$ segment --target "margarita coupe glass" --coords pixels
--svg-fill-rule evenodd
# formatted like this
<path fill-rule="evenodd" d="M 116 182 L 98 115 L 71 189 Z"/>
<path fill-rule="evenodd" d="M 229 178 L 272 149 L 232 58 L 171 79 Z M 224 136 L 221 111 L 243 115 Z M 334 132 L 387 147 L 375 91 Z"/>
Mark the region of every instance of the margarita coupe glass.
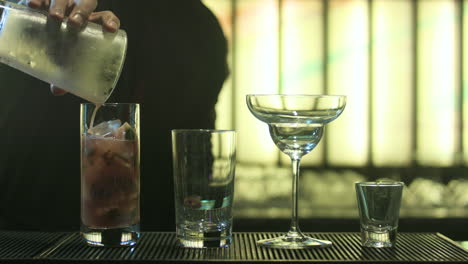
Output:
<path fill-rule="evenodd" d="M 286 235 L 275 238 L 257 241 L 258 245 L 272 248 L 291 249 L 296 249 L 314 247 L 327 247 L 333 244 L 329 241 L 315 239 L 307 236 L 300 231 L 298 223 L 298 186 L 300 162 L 302 157 L 314 149 L 319 142 L 323 134 L 324 125 L 336 119 L 344 110 L 346 103 L 346 96 L 336 95 L 293 95 L 271 94 L 253 94 L 246 97 L 248 108 L 255 117 L 268 125 L 271 137 L 278 148 L 291 158 L 293 176 L 292 189 L 292 218 L 290 230 Z"/>

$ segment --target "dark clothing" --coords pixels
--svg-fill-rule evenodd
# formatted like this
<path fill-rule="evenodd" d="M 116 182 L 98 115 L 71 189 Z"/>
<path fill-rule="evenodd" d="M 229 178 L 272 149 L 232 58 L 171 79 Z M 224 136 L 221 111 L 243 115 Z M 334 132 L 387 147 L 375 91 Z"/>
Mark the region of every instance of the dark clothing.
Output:
<path fill-rule="evenodd" d="M 136 4 L 118 0 L 102 0 L 97 10 L 113 10 L 121 20 L 121 28 L 127 31 L 129 41 L 126 62 L 118 84 L 108 102 L 135 102 L 141 104 L 141 230 L 173 231 L 175 227 L 171 148 L 171 128 L 214 128 L 214 108 L 219 93 L 228 71 L 226 61 L 227 49 L 226 40 L 214 15 L 199 0 L 170 0 L 142 1 Z M 0 229 L 40 230 L 78 230 L 80 223 L 80 156 L 79 105 L 85 101 L 70 94 L 56 98 L 49 91 L 49 85 L 6 66 L 0 64 L 0 97 L 4 101 L 0 105 Z"/>

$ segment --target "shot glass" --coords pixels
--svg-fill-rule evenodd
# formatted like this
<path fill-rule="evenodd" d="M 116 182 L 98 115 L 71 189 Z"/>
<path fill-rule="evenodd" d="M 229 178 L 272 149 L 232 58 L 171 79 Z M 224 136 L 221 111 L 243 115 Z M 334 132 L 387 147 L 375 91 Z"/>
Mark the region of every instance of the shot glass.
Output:
<path fill-rule="evenodd" d="M 140 144 L 139 121 L 140 113 L 138 104 L 105 104 L 101 106 L 96 106 L 92 104 L 81 104 L 81 111 L 81 233 L 84 240 L 90 246 L 131 246 L 136 243 L 140 235 L 139 231 L 140 213 Z"/>
<path fill-rule="evenodd" d="M 361 237 L 363 247 L 375 247 L 379 248 L 386 247 L 393 247 L 396 242 L 399 214 L 400 207 L 404 183 L 400 182 L 360 182 L 355 184 L 358 205 L 360 217 Z"/>
<path fill-rule="evenodd" d="M 234 192 L 234 186 L 236 155 L 236 132 L 229 130 L 172 130 L 172 139 L 176 219 L 176 235 L 179 242 L 183 247 L 197 248 L 226 247 L 232 242 L 232 208 Z"/>
<path fill-rule="evenodd" d="M 87 23 L 86 27 L 80 28 L 69 27 L 66 19 L 62 22 L 49 17 L 45 11 L 33 9 L 6 1 L 0 0 L 0 62 L 24 72 L 41 80 L 55 85 L 75 95 L 94 103 L 104 103 L 111 94 L 118 81 L 124 62 L 127 46 L 127 36 L 125 31 L 119 30 L 115 33 L 105 32 L 100 25 L 91 22 Z"/>

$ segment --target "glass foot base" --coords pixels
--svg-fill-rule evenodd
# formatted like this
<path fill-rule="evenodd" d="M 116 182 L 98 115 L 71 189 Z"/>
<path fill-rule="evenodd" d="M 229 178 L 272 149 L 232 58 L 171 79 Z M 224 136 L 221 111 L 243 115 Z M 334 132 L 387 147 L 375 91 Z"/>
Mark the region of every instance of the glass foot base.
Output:
<path fill-rule="evenodd" d="M 84 226 L 81 227 L 81 232 L 83 239 L 89 246 L 104 247 L 113 247 L 132 246 L 136 244 L 140 236 L 139 229 L 139 224 L 131 226 L 122 228 L 102 229 L 91 229 Z"/>
<path fill-rule="evenodd" d="M 270 239 L 266 239 L 257 241 L 257 245 L 263 247 L 275 248 L 282 249 L 298 249 L 311 248 L 315 247 L 319 248 L 332 247 L 332 242 L 324 240 L 320 240 L 309 237 L 304 235 L 300 235 L 296 236 L 285 235 L 280 237 Z"/>
<path fill-rule="evenodd" d="M 221 230 L 219 228 L 215 229 L 206 228 L 205 230 L 195 230 L 194 226 L 184 225 L 179 225 L 176 229 L 176 236 L 179 242 L 182 247 L 193 248 L 206 248 L 227 247 L 231 244 L 232 240 L 231 229 L 229 224 L 227 229 Z"/>
<path fill-rule="evenodd" d="M 211 240 L 197 239 L 199 240 L 194 239 L 190 239 L 178 238 L 180 245 L 184 247 L 191 248 L 210 248 L 227 247 L 231 244 L 232 240 L 230 237 L 228 238 L 216 238 Z"/>
<path fill-rule="evenodd" d="M 361 235 L 362 245 L 365 247 L 373 247 L 378 248 L 391 247 L 395 246 L 397 231 L 396 229 L 388 230 L 369 230 L 361 229 Z"/>

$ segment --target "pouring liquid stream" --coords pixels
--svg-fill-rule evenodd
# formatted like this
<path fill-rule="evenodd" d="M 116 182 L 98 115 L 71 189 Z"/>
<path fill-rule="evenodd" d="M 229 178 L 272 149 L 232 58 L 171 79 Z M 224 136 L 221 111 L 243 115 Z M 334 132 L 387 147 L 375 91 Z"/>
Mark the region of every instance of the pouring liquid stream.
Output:
<path fill-rule="evenodd" d="M 96 107 L 94 108 L 91 118 L 90 124 L 90 128 L 93 128 L 94 126 L 94 122 L 96 114 L 99 109 L 102 105 L 103 104 L 95 104 Z"/>

